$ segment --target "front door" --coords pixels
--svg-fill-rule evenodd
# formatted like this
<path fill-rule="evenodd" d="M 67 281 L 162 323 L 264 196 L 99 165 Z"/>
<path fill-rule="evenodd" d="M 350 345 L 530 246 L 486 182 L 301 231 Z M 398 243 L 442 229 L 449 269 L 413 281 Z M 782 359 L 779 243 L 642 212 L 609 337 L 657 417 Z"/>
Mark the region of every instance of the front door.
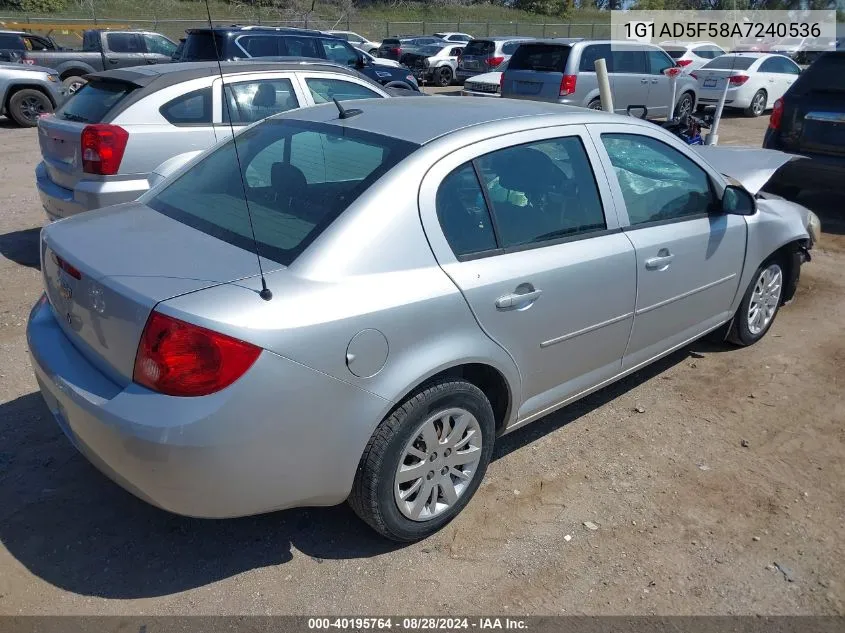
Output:
<path fill-rule="evenodd" d="M 484 332 L 510 354 L 519 369 L 523 382 L 518 418 L 521 422 L 618 373 L 632 323 L 636 287 L 634 250 L 628 239 L 618 230 L 618 222 L 603 169 L 593 171 L 599 160 L 583 126 L 567 126 L 504 136 L 459 150 L 440 161 L 428 174 L 421 190 L 420 205 L 423 223 L 438 262 L 460 290 Z"/>
<path fill-rule="evenodd" d="M 630 134 L 620 125 L 603 125 L 591 129 L 616 177 L 611 179 L 614 192 L 622 201 L 627 212 L 624 231 L 636 250 L 637 282 L 637 298 L 633 328 L 623 363 L 625 370 L 634 367 L 727 321 L 731 315 L 731 306 L 737 291 L 745 255 L 747 226 L 744 217 L 716 212 L 717 193 L 709 170 L 669 143 L 646 132 Z"/>
<path fill-rule="evenodd" d="M 647 54 L 649 66 L 649 73 L 648 78 L 649 82 L 648 103 L 649 116 L 668 117 L 669 105 L 672 97 L 669 77 L 664 74 L 665 70 L 676 65 L 668 54 L 661 50 L 653 49 L 648 49 Z M 680 95 L 675 94 L 676 103 Z"/>

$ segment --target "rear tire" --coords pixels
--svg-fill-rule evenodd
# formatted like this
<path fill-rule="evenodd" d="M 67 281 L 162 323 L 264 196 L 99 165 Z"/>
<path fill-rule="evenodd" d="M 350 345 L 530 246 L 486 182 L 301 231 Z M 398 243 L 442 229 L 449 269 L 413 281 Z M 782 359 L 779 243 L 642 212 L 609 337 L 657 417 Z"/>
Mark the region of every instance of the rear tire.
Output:
<path fill-rule="evenodd" d="M 594 99 L 589 102 L 589 103 L 587 107 L 588 109 L 595 110 L 602 110 L 602 105 L 600 99 Z"/>
<path fill-rule="evenodd" d="M 435 77 L 435 83 L 440 87 L 445 87 L 450 86 L 454 78 L 454 74 L 449 66 L 445 66 L 436 70 Z"/>
<path fill-rule="evenodd" d="M 683 94 L 676 105 L 674 113 L 675 118 L 680 118 L 686 115 L 691 115 L 694 109 L 693 108 L 694 100 L 692 95 L 688 92 Z"/>
<path fill-rule="evenodd" d="M 68 95 L 74 94 L 83 86 L 88 83 L 85 79 L 79 76 L 67 76 L 62 82 L 65 89 Z"/>
<path fill-rule="evenodd" d="M 466 505 L 477 490 L 492 456 L 495 433 L 495 421 L 492 407 L 482 391 L 474 385 L 459 379 L 444 378 L 422 387 L 379 424 L 369 441 L 360 460 L 353 487 L 348 502 L 361 519 L 386 538 L 400 542 L 416 541 L 435 533 L 453 519 Z"/>
<path fill-rule="evenodd" d="M 731 342 L 743 346 L 748 346 L 757 342 L 767 333 L 777 316 L 783 295 L 785 276 L 782 262 L 778 259 L 772 258 L 763 263 L 756 271 L 735 315 L 728 338 Z"/>
<path fill-rule="evenodd" d="M 14 93 L 9 100 L 8 109 L 8 114 L 14 121 L 18 125 L 22 127 L 33 127 L 37 125 L 38 118 L 42 114 L 53 112 L 53 105 L 48 96 L 38 90 L 32 89 L 23 89 Z"/>
<path fill-rule="evenodd" d="M 746 117 L 759 117 L 765 112 L 767 100 L 767 93 L 763 90 L 758 90 L 752 98 L 750 105 L 743 111 Z"/>

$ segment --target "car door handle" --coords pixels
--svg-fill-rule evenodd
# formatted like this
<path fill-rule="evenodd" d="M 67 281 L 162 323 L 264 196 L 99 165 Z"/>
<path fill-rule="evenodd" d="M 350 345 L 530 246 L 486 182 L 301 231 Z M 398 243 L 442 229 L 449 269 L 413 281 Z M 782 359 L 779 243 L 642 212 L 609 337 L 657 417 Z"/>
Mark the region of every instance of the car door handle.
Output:
<path fill-rule="evenodd" d="M 653 84 L 657 84 L 659 80 L 657 79 L 652 79 L 651 82 Z"/>
<path fill-rule="evenodd" d="M 656 257 L 650 258 L 645 261 L 645 267 L 649 270 L 665 270 L 670 265 L 674 258 L 674 255 L 670 253 L 667 249 L 661 249 Z"/>
<path fill-rule="evenodd" d="M 641 83 L 644 84 L 648 84 L 649 80 L 650 79 L 644 78 L 646 79 L 641 79 Z"/>
<path fill-rule="evenodd" d="M 156 64 L 157 62 L 157 60 L 153 59 L 147 59 L 147 64 Z"/>
<path fill-rule="evenodd" d="M 506 294 L 495 301 L 497 309 L 502 310 L 518 307 L 527 307 L 539 298 L 542 293 L 541 289 L 533 289 L 527 292 Z"/>

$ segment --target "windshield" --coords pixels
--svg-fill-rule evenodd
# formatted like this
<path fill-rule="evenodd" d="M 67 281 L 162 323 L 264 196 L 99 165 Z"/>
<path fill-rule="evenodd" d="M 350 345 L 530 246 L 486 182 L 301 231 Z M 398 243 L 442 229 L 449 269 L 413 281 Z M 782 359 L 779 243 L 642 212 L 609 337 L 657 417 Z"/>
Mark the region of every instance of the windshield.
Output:
<path fill-rule="evenodd" d="M 392 138 L 331 125 L 281 119 L 268 119 L 237 136 L 237 156 L 232 140 L 220 146 L 147 202 L 150 207 L 174 219 L 245 250 L 255 251 L 250 228 L 250 215 L 261 255 L 287 266 L 359 196 L 386 172 L 418 147 L 413 144 Z M 240 179 L 231 177 L 232 165 L 242 165 L 249 215 L 244 199 L 244 189 Z"/>
<path fill-rule="evenodd" d="M 708 62 L 702 69 L 730 70 L 747 70 L 758 58 L 723 55 Z"/>
<path fill-rule="evenodd" d="M 55 112 L 55 117 L 66 120 L 87 123 L 98 123 L 103 122 L 108 113 L 121 101 L 135 89 L 133 85 L 121 82 L 114 82 L 94 81 L 83 86 Z"/>

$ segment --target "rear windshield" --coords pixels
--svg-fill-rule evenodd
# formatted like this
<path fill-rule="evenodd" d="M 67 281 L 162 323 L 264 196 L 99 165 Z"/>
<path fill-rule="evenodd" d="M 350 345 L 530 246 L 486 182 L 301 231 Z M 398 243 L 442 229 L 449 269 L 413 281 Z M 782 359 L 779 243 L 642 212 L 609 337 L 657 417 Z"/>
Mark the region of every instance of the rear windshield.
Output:
<path fill-rule="evenodd" d="M 225 38 L 222 34 L 209 31 L 196 31 L 188 33 L 181 56 L 180 61 L 212 61 L 218 59 L 218 51 L 221 58 L 224 58 L 226 54 L 225 45 Z M 215 50 L 215 38 L 217 47 Z"/>
<path fill-rule="evenodd" d="M 464 55 L 475 56 L 485 56 L 492 55 L 495 50 L 494 42 L 482 40 L 473 40 L 464 48 Z"/>
<path fill-rule="evenodd" d="M 95 81 L 87 84 L 82 87 L 56 111 L 55 116 L 61 119 L 86 123 L 102 123 L 111 110 L 135 89 L 133 85 L 121 82 L 113 82 Z"/>
<path fill-rule="evenodd" d="M 231 141 L 221 146 L 147 202 L 155 210 L 205 233 L 249 251 L 255 251 L 250 224 L 250 215 L 261 255 L 287 266 L 359 196 L 387 171 L 417 148 L 414 144 L 388 137 L 330 125 L 280 119 L 269 119 L 237 136 L 237 149 Z M 243 180 L 230 177 L 240 162 Z"/>
<path fill-rule="evenodd" d="M 544 44 L 522 44 L 514 53 L 509 63 L 508 70 L 529 70 L 541 72 L 564 72 L 570 49 L 568 45 Z"/>
<path fill-rule="evenodd" d="M 4 33 L 0 33 L 0 49 L 25 50 L 24 40 L 19 35 Z"/>
<path fill-rule="evenodd" d="M 671 57 L 676 60 L 681 58 L 685 54 L 686 50 L 684 49 L 676 49 L 664 48 L 663 50 Z"/>
<path fill-rule="evenodd" d="M 733 55 L 724 55 L 710 61 L 703 67 L 704 69 L 727 70 L 747 70 L 758 58 L 731 56 Z"/>
<path fill-rule="evenodd" d="M 398 47 L 400 44 L 400 40 L 395 38 L 389 38 L 391 39 L 386 39 L 382 41 L 382 46 L 394 46 Z"/>
<path fill-rule="evenodd" d="M 820 57 L 807 69 L 801 73 L 795 83 L 792 92 L 824 91 L 829 92 L 845 92 L 845 53 L 829 53 Z"/>

